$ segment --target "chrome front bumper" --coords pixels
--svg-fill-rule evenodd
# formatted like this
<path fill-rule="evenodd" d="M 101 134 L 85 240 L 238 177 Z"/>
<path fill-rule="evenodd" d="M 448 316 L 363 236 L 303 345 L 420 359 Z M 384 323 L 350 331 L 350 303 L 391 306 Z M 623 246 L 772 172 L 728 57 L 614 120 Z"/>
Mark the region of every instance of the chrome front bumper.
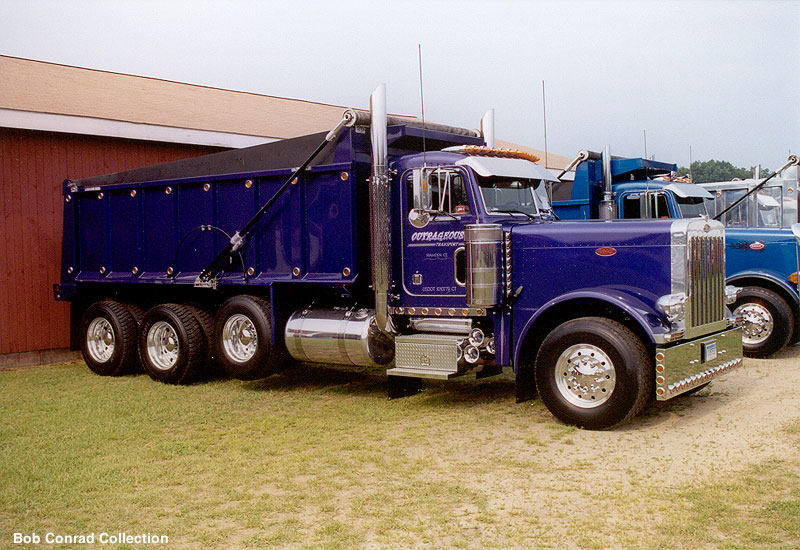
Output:
<path fill-rule="evenodd" d="M 656 400 L 668 400 L 705 383 L 743 364 L 742 330 L 739 326 L 670 347 L 656 347 Z"/>

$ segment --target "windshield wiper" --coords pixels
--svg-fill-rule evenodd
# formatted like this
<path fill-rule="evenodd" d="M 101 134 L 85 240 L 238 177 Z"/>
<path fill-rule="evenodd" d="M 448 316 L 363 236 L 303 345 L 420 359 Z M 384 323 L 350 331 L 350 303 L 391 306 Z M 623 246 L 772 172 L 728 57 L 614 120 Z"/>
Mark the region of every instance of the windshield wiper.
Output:
<path fill-rule="evenodd" d="M 514 209 L 503 209 L 493 208 L 489 210 L 490 212 L 507 213 L 515 213 L 522 214 L 526 216 L 531 220 L 536 220 L 538 218 L 526 212 L 520 210 Z"/>

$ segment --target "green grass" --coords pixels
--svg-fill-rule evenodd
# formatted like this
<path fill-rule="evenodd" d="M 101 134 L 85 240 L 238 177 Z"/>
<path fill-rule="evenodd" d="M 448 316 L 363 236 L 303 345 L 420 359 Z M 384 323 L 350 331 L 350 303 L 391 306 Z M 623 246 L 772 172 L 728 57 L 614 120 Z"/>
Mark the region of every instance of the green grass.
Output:
<path fill-rule="evenodd" d="M 585 432 L 556 423 L 539 401 L 515 405 L 513 383 L 508 378 L 431 384 L 424 394 L 393 401 L 386 400 L 384 377 L 376 371 L 303 366 L 258 382 L 210 381 L 182 387 L 157 384 L 144 375 L 109 378 L 94 376 L 80 363 L 0 373 L 0 547 L 10 546 L 12 533 L 149 533 L 169 536 L 171 548 L 335 548 L 372 547 L 491 548 L 514 547 L 555 548 L 670 548 L 795 548 L 800 540 L 800 465 L 796 459 L 765 463 L 716 484 L 665 491 L 634 481 L 622 487 L 581 488 L 580 473 L 596 466 L 569 456 L 583 445 Z M 598 507 L 578 515 L 558 504 L 585 498 Z M 781 436 L 800 439 L 796 424 Z M 552 486 L 541 487 L 541 479 L 553 479 Z"/>

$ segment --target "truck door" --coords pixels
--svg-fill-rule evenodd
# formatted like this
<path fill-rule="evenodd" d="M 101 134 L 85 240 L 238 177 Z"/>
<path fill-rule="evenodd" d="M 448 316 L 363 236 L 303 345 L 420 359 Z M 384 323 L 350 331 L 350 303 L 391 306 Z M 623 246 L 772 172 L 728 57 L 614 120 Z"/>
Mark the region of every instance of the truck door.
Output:
<path fill-rule="evenodd" d="M 475 223 L 476 218 L 464 172 L 456 167 L 447 168 L 438 167 L 410 170 L 405 173 L 402 180 L 405 191 L 402 195 L 401 206 L 401 248 L 403 256 L 401 261 L 403 290 L 401 301 L 404 305 L 426 304 L 456 306 L 466 305 L 464 231 L 465 224 Z M 421 194 L 423 204 L 415 204 L 415 197 L 418 202 Z M 415 196 L 415 185 L 418 191 Z"/>

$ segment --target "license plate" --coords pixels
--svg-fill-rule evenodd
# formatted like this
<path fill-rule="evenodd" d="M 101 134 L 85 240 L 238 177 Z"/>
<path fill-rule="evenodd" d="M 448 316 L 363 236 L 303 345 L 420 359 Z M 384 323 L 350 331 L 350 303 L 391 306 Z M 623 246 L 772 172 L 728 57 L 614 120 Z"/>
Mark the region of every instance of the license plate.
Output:
<path fill-rule="evenodd" d="M 702 348 L 703 354 L 702 362 L 706 362 L 711 361 L 717 357 L 717 346 L 716 342 L 707 342 L 709 343 L 704 343 Z"/>

